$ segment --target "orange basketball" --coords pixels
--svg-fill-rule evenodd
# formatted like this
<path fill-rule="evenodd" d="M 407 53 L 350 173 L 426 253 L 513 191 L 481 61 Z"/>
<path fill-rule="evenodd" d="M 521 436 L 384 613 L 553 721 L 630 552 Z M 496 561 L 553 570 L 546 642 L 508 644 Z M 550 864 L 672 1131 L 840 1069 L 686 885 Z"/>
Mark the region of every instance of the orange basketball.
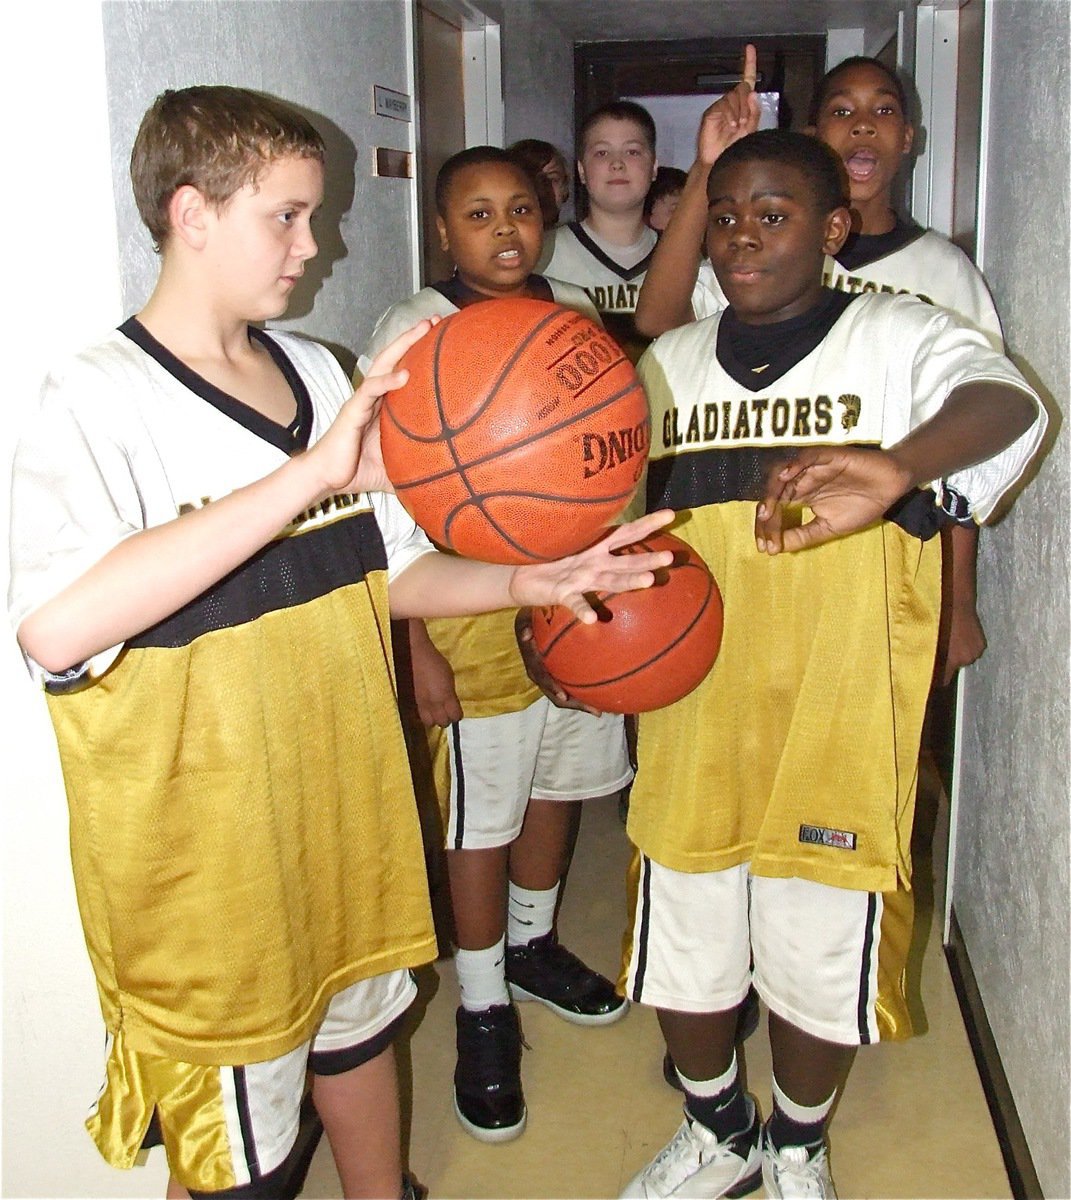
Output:
<path fill-rule="evenodd" d="M 434 541 L 467 557 L 508 564 L 550 561 L 590 546 L 625 507 L 637 487 L 646 461 L 650 422 L 645 394 L 629 360 L 604 330 L 574 310 L 532 299 L 498 299 L 471 305 L 446 318 L 407 352 L 401 363 L 410 373 L 407 385 L 385 396 L 381 421 L 382 450 L 387 473 L 403 505 Z"/>
<path fill-rule="evenodd" d="M 533 611 L 533 637 L 547 670 L 568 695 L 602 711 L 629 713 L 644 712 L 674 703 L 698 686 L 714 664 L 722 637 L 723 608 L 719 588 L 702 558 L 681 539 L 661 532 L 618 553 L 673 550 L 673 564 L 657 572 L 652 588 L 601 597 L 596 607 L 599 619 L 595 625 L 582 624 L 564 607 L 541 608 Z"/>

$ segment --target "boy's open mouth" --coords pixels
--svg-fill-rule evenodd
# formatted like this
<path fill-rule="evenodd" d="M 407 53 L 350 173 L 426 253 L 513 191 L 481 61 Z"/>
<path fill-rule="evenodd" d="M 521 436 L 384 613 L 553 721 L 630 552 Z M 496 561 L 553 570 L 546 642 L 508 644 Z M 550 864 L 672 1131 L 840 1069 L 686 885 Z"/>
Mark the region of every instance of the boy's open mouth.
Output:
<path fill-rule="evenodd" d="M 862 182 L 868 180 L 877 169 L 879 161 L 878 157 L 871 149 L 859 149 L 852 153 L 844 162 L 851 181 Z"/>

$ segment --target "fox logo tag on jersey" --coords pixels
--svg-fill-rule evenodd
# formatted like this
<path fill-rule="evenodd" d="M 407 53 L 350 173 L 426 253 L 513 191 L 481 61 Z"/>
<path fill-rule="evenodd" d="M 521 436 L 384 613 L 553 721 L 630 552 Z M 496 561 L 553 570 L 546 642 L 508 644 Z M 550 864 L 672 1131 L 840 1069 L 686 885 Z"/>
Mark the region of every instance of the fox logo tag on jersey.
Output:
<path fill-rule="evenodd" d="M 799 830 L 799 842 L 807 844 L 820 845 L 840 849 L 855 850 L 857 845 L 857 835 L 853 832 L 801 824 Z"/>

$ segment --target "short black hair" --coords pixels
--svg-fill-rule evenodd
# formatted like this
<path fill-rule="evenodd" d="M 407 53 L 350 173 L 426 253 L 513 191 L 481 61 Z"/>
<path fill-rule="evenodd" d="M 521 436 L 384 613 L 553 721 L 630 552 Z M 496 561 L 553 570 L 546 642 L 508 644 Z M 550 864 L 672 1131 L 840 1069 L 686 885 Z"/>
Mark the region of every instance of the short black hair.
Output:
<path fill-rule="evenodd" d="M 642 131 L 652 154 L 656 153 L 656 131 L 655 122 L 646 108 L 633 101 L 619 99 L 604 104 L 587 114 L 580 127 L 578 137 L 578 154 L 581 158 L 585 152 L 587 138 L 592 126 L 604 118 L 633 121 Z"/>
<path fill-rule="evenodd" d="M 720 155 L 712 168 L 708 182 L 708 198 L 712 195 L 715 178 L 732 166 L 756 161 L 779 163 L 799 169 L 810 183 L 816 204 L 821 212 L 828 213 L 839 207 L 849 207 L 849 186 L 844 165 L 834 151 L 818 138 L 794 131 L 778 129 L 756 131 L 734 143 Z"/>
<path fill-rule="evenodd" d="M 513 154 L 503 148 L 487 145 L 467 148 L 450 157 L 441 167 L 436 178 L 435 201 L 437 211 L 440 216 L 445 216 L 446 205 L 449 191 L 455 177 L 462 170 L 468 167 L 492 163 L 508 165 L 519 171 L 526 178 L 530 178 L 529 173 Z"/>
<path fill-rule="evenodd" d="M 645 200 L 644 209 L 644 215 L 649 216 L 655 203 L 667 195 L 673 195 L 682 191 L 687 181 L 687 173 L 679 168 L 664 166 L 659 166 Z"/>
<path fill-rule="evenodd" d="M 839 74 L 849 69 L 859 66 L 873 67 L 885 74 L 896 92 L 905 120 L 909 119 L 907 93 L 903 82 L 895 71 L 877 58 L 866 56 L 851 56 L 832 67 L 819 81 L 815 88 L 812 98 L 810 114 L 810 124 L 816 124 L 822 107 L 828 96 L 833 90 L 833 82 Z"/>

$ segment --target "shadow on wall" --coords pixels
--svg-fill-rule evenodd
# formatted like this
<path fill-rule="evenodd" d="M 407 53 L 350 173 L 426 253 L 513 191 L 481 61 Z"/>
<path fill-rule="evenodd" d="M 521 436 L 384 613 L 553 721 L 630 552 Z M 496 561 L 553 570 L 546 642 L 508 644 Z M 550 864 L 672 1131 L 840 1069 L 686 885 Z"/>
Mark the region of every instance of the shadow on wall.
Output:
<path fill-rule="evenodd" d="M 315 298 L 325 281 L 331 277 L 335 263 L 345 259 L 349 253 L 343 235 L 343 230 L 356 196 L 357 149 L 351 138 L 334 122 L 322 114 L 285 100 L 287 104 L 308 120 L 320 134 L 325 144 L 325 184 L 323 204 L 312 224 L 319 253 L 307 264 L 305 273 L 292 294 L 286 315 L 288 319 L 305 317 L 312 312 Z M 357 359 L 349 348 L 317 338 L 332 350 L 350 377 Z"/>

